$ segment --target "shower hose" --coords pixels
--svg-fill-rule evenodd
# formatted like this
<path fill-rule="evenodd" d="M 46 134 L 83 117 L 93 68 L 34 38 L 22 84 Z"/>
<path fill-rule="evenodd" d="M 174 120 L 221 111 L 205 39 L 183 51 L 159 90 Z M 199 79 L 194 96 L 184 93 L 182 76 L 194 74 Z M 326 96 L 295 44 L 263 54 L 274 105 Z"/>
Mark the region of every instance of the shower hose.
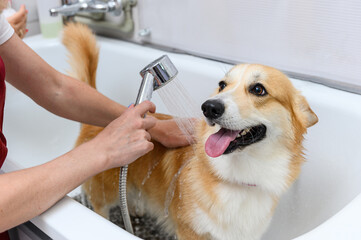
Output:
<path fill-rule="evenodd" d="M 120 168 L 119 185 L 119 189 L 120 205 L 123 221 L 125 228 L 129 233 L 134 234 L 134 233 L 130 217 L 128 208 L 127 199 L 127 188 L 126 190 L 127 184 L 127 179 L 128 165 L 126 165 Z"/>

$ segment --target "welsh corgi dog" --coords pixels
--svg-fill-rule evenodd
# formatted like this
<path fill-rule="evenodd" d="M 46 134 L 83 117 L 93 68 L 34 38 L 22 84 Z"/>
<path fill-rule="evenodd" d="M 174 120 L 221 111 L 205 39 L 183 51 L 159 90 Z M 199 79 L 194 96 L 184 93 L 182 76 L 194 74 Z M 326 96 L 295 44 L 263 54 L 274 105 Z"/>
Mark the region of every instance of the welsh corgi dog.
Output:
<path fill-rule="evenodd" d="M 306 100 L 295 88 L 285 74 L 271 67 L 257 64 L 241 64 L 235 66 L 221 79 L 212 96 L 202 104 L 204 119 L 198 123 L 195 132 L 197 141 L 191 146 L 169 150 L 155 141 L 155 149 L 128 166 L 127 198 L 131 214 L 147 214 L 157 219 L 168 233 L 177 235 L 177 239 L 186 240 L 194 239 L 243 240 L 259 239 L 267 229 L 280 196 L 286 191 L 299 175 L 303 162 L 305 161 L 302 144 L 307 128 L 317 123 L 318 119 Z M 76 24 L 70 24 L 64 29 L 63 42 L 70 52 L 70 62 L 76 77 L 95 87 L 95 76 L 99 51 L 94 37 L 87 27 Z M 87 180 L 82 186 L 83 190 L 95 211 L 106 218 L 109 216 L 109 209 L 119 203 L 119 168 L 114 168 L 99 174 Z M 96 136 L 103 128 L 83 124 L 76 145 L 80 145 Z M 159 119 L 168 119 L 172 116 L 156 114 Z"/>

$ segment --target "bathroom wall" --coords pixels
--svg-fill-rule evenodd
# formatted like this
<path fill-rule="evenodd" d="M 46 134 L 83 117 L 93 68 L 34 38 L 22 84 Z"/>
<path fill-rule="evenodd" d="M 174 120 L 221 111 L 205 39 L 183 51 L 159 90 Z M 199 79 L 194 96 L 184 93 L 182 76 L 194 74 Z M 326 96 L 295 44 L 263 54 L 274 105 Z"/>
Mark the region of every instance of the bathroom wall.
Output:
<path fill-rule="evenodd" d="M 233 63 L 245 62 L 266 64 L 281 69 L 294 76 L 355 92 L 361 93 L 361 2 L 356 0 L 296 0 L 292 1 L 286 0 L 269 1 L 265 0 L 252 1 L 248 0 L 215 0 L 211 1 L 203 0 L 151 0 L 138 0 L 139 18 L 139 29 L 149 28 L 152 33 L 140 40 L 144 42 L 182 50 L 192 53 Z"/>
<path fill-rule="evenodd" d="M 30 36 L 35 35 L 40 33 L 40 27 L 38 17 L 37 9 L 36 0 L 12 0 L 12 8 L 15 8 L 13 9 L 17 10 L 19 9 L 21 4 L 25 4 L 25 5 L 28 10 L 28 16 L 27 27 L 29 30 L 28 34 L 26 35 L 27 37 Z"/>
<path fill-rule="evenodd" d="M 281 69 L 291 76 L 320 83 L 353 92 L 361 93 L 361 2 L 356 0 L 297 0 L 293 1 L 285 0 L 270 1 L 266 0 L 251 1 L 247 0 L 211 0 L 193 0 L 138 0 L 138 4 L 134 11 L 136 32 L 131 41 L 147 44 L 147 43 L 232 63 L 248 62 L 265 64 Z M 25 3 L 29 11 L 28 22 L 29 32 L 28 36 L 40 33 L 36 5 L 36 0 L 12 0 L 14 9 L 18 9 L 21 3 Z M 141 37 L 136 33 L 143 29 L 150 29 L 150 35 Z"/>

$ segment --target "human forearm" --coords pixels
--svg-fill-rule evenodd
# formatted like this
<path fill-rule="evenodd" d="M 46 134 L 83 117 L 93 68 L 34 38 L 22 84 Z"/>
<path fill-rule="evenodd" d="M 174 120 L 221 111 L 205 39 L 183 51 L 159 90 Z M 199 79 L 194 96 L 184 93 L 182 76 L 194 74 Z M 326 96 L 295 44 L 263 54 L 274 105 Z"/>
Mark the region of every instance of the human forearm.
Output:
<path fill-rule="evenodd" d="M 121 114 L 126 108 L 101 94 L 94 89 L 87 85 L 66 75 L 62 74 L 51 67 L 14 34 L 7 42 L 0 46 L 0 54 L 4 61 L 6 69 L 6 80 L 20 90 L 30 97 L 41 106 L 58 115 L 70 119 L 94 125 L 105 126 Z"/>
<path fill-rule="evenodd" d="M 90 147 L 85 145 L 43 165 L 10 173 L 0 175 L 0 232 L 4 231 L 24 222 L 40 214 L 58 201 L 66 194 L 79 185 L 89 177 L 102 170 L 102 161 L 101 156 L 96 157 L 86 153 L 90 150 L 85 148 Z"/>
<path fill-rule="evenodd" d="M 49 95 L 47 101 L 42 101 L 42 106 L 48 110 L 59 116 L 84 123 L 103 127 L 105 126 L 118 117 L 126 110 L 126 107 L 119 104 L 103 95 L 94 89 L 83 83 L 68 76 L 59 73 L 62 84 L 61 88 L 57 92 L 56 96 Z"/>
<path fill-rule="evenodd" d="M 149 102 L 145 102 L 136 107 L 130 107 L 123 115 L 112 122 L 100 133 L 93 139 L 81 145 L 60 157 L 43 165 L 11 173 L 0 175 L 0 232 L 4 231 L 10 228 L 30 219 L 43 212 L 55 203 L 70 191 L 82 183 L 88 178 L 98 173 L 108 169 L 129 164 L 141 156 L 153 149 L 154 145 L 150 142 L 150 134 L 146 131 L 155 126 L 155 120 L 151 118 L 145 119 L 141 117 L 148 111 L 155 112 L 155 105 Z"/>
<path fill-rule="evenodd" d="M 0 47 L 0 55 L 4 60 L 7 73 L 7 81 L 23 92 L 44 108 L 60 116 L 92 125 L 105 126 L 111 121 L 123 113 L 126 108 L 123 106 L 109 99 L 89 86 L 79 81 L 58 72 L 50 66 L 16 36 L 14 36 Z M 168 147 L 175 147 L 188 145 L 189 141 L 181 132 L 174 121 L 157 121 L 159 122 L 154 129 L 150 132 L 153 138 Z"/>

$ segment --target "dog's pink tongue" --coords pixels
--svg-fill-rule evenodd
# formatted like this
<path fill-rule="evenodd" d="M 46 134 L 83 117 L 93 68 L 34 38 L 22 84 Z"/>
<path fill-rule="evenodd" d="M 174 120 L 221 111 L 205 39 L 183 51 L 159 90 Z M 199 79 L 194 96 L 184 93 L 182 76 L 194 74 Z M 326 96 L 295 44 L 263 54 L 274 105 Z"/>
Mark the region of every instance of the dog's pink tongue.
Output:
<path fill-rule="evenodd" d="M 208 156 L 215 158 L 223 154 L 229 145 L 231 141 L 235 140 L 239 132 L 240 131 L 235 131 L 229 130 L 222 128 L 217 133 L 210 135 L 205 144 L 205 150 Z"/>

